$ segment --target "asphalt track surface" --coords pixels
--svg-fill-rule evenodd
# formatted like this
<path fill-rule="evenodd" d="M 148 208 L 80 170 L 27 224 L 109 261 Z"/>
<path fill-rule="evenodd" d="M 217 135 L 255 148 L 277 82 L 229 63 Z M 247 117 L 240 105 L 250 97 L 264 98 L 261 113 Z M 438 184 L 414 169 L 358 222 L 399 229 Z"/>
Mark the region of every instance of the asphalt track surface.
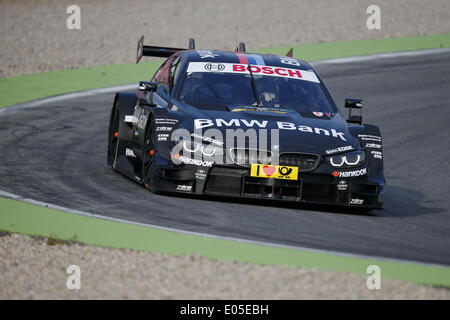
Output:
<path fill-rule="evenodd" d="M 3 113 L 0 117 L 0 189 L 29 198 L 73 209 L 126 220 L 195 232 L 291 246 L 342 252 L 353 254 L 406 260 L 445 265 L 450 265 L 450 180 L 449 176 L 450 142 L 450 51 L 413 56 L 396 56 L 345 63 L 321 63 L 315 67 L 327 84 L 338 104 L 342 106 L 344 97 L 359 97 L 364 99 L 364 122 L 380 125 L 383 138 L 386 183 L 385 209 L 364 214 L 325 210 L 320 207 L 302 207 L 261 202 L 214 200 L 155 195 L 144 188 L 112 170 L 106 163 L 107 129 L 113 94 L 104 94 L 55 102 L 32 108 Z"/>

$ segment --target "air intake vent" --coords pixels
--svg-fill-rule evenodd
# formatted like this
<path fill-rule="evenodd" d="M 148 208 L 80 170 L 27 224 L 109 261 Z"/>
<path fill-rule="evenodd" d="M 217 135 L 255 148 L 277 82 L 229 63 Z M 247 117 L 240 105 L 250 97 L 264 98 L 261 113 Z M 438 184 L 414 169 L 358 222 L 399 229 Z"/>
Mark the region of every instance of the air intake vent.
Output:
<path fill-rule="evenodd" d="M 238 165 L 248 167 L 252 164 L 271 164 L 272 160 L 272 152 L 263 150 L 247 149 L 234 148 L 230 150 L 231 158 L 234 163 Z"/>
<path fill-rule="evenodd" d="M 311 171 L 317 168 L 320 159 L 319 155 L 308 154 L 294 153 L 284 153 L 280 155 L 279 162 L 280 165 L 291 166 L 299 167 L 299 171 Z"/>

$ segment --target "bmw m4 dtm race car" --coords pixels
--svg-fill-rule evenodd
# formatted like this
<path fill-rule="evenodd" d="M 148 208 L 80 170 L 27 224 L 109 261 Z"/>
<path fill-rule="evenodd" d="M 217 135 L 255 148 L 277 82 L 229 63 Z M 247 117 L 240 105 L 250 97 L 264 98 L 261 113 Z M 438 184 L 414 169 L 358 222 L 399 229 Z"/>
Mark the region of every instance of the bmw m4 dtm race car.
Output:
<path fill-rule="evenodd" d="M 321 78 L 307 62 L 293 58 L 291 49 L 286 56 L 247 53 L 242 42 L 235 51 L 195 50 L 194 40 L 190 39 L 188 49 L 145 46 L 142 37 L 138 43 L 137 62 L 144 56 L 167 57 L 150 81 L 140 81 L 136 93 L 122 92 L 116 93 L 110 117 L 107 162 L 117 171 L 157 193 L 174 193 L 264 199 L 344 206 L 368 209 L 381 208 L 385 182 L 383 170 L 382 140 L 378 126 L 362 124 L 362 101 L 358 99 L 345 99 L 345 106 L 350 111 L 347 119 L 342 115 Z"/>

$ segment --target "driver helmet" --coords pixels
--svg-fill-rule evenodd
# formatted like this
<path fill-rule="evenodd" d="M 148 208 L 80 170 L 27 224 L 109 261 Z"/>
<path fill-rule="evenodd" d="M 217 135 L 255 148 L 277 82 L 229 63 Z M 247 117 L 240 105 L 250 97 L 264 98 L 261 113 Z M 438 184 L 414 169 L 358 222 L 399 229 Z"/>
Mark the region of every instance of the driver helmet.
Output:
<path fill-rule="evenodd" d="M 279 88 L 278 84 L 273 83 L 270 85 L 265 85 L 260 88 L 259 89 L 259 95 L 261 103 L 265 106 L 275 107 L 279 107 L 278 102 L 279 104 L 278 94 L 279 96 Z"/>

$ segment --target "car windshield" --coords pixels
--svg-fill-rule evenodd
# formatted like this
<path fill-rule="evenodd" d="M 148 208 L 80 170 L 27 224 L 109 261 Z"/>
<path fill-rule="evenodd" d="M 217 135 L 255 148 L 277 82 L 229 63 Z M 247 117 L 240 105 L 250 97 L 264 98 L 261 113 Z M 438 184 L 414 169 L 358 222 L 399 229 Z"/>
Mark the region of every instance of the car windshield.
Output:
<path fill-rule="evenodd" d="M 187 72 L 178 95 L 178 99 L 188 104 L 204 109 L 210 108 L 214 110 L 216 106 L 228 106 L 259 107 L 283 110 L 288 111 L 323 112 L 327 112 L 331 113 L 335 112 L 331 98 L 318 80 L 316 82 L 299 79 L 275 76 L 260 75 L 253 73 L 256 93 L 262 106 L 258 106 L 252 86 L 251 77 L 249 73 L 245 74 L 213 72 Z"/>

